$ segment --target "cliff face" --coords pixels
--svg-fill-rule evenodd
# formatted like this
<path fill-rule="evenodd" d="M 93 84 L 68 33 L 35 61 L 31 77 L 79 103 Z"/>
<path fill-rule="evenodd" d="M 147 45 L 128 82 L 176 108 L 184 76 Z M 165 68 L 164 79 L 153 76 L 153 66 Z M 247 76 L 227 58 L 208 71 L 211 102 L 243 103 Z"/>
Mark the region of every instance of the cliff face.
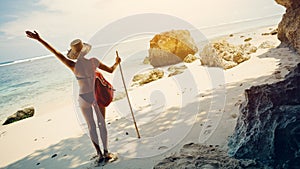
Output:
<path fill-rule="evenodd" d="M 238 119 L 234 134 L 230 139 L 229 144 L 229 154 L 237 158 L 250 159 L 254 159 L 269 165 L 275 168 L 300 168 L 300 64 L 298 64 L 293 71 L 292 71 L 286 76 L 285 80 L 272 84 L 267 84 L 259 86 L 254 86 L 245 91 L 246 101 L 240 106 L 240 115 Z"/>
<path fill-rule="evenodd" d="M 298 0 L 275 0 L 277 3 L 286 7 L 286 13 L 284 14 L 282 19 L 278 26 L 278 38 L 282 43 L 292 47 L 299 53 L 300 53 L 300 1 Z"/>
<path fill-rule="evenodd" d="M 275 0 L 277 3 L 285 7 L 291 9 L 289 8 L 294 8 L 292 9 L 299 7 L 300 5 L 300 1 L 298 0 Z"/>
<path fill-rule="evenodd" d="M 240 106 L 240 113 L 234 133 L 229 142 L 229 154 L 237 158 L 241 158 L 254 159 L 269 165 L 273 168 L 300 168 L 300 62 L 285 78 L 285 80 L 277 83 L 254 86 L 245 91 L 246 101 Z M 286 7 L 286 12 L 283 16 L 282 20 L 278 26 L 278 39 L 283 43 L 293 48 L 300 54 L 300 0 L 275 0 L 277 3 Z"/>

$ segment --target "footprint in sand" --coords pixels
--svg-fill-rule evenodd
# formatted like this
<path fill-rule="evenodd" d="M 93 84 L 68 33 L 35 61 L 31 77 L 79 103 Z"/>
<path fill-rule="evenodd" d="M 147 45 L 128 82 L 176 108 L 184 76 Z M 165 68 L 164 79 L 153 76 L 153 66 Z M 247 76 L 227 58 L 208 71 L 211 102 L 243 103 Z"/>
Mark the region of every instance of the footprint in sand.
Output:
<path fill-rule="evenodd" d="M 53 158 L 54 158 L 58 155 L 56 154 L 54 154 L 50 157 Z"/>
<path fill-rule="evenodd" d="M 274 74 L 276 79 L 281 79 L 282 78 L 281 73 L 281 71 L 275 71 Z"/>
<path fill-rule="evenodd" d="M 293 70 L 292 69 L 292 67 L 290 66 L 284 66 L 284 68 L 285 68 L 289 71 Z"/>
<path fill-rule="evenodd" d="M 247 42 L 252 40 L 252 38 L 248 38 L 244 39 L 244 42 Z"/>
<path fill-rule="evenodd" d="M 205 132 L 204 130 L 204 135 L 208 135 L 213 131 L 211 130 L 206 130 Z"/>
<path fill-rule="evenodd" d="M 3 136 L 5 136 L 6 132 L 7 131 L 4 131 L 0 133 L 0 138 Z"/>
<path fill-rule="evenodd" d="M 234 105 L 235 106 L 239 106 L 242 102 L 242 100 L 238 100 Z"/>
<path fill-rule="evenodd" d="M 161 146 L 157 149 L 160 150 L 164 150 L 169 148 L 166 146 Z"/>
<path fill-rule="evenodd" d="M 233 114 L 230 116 L 234 119 L 237 118 L 237 114 Z"/>

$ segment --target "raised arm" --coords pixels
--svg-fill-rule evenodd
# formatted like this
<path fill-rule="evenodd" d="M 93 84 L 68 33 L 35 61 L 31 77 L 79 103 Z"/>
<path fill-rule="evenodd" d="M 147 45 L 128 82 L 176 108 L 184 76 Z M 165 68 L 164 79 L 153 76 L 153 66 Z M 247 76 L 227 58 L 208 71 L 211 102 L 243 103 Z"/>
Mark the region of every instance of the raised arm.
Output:
<path fill-rule="evenodd" d="M 121 61 L 120 57 L 117 56 L 115 60 L 115 62 L 113 66 L 109 67 L 104 64 L 100 62 L 99 61 L 99 65 L 98 68 L 110 73 L 112 73 L 116 68 Z"/>
<path fill-rule="evenodd" d="M 38 41 L 42 44 L 51 52 L 60 60 L 69 68 L 73 71 L 74 71 L 75 63 L 74 61 L 68 59 L 62 54 L 58 51 L 52 47 L 52 46 L 42 39 L 36 31 L 32 32 L 30 31 L 26 31 L 27 37 L 28 37 L 32 39 L 34 39 Z"/>

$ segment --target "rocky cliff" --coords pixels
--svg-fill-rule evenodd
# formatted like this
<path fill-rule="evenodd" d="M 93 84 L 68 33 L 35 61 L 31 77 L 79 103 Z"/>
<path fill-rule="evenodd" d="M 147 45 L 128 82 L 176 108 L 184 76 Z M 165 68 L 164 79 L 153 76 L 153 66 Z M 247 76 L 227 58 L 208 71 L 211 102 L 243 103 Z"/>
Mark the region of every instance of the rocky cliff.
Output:
<path fill-rule="evenodd" d="M 278 26 L 278 38 L 282 43 L 292 47 L 299 53 L 300 53 L 300 1 L 298 0 L 275 0 L 277 3 L 286 7 L 286 13 L 284 14 L 282 19 Z"/>
<path fill-rule="evenodd" d="M 300 63 L 285 78 L 285 80 L 272 84 L 267 84 L 258 86 L 254 86 L 245 91 L 246 101 L 240 106 L 240 115 L 238 119 L 234 134 L 231 138 L 229 144 L 229 154 L 237 158 L 248 159 L 253 159 L 269 165 L 273 168 L 300 168 Z"/>

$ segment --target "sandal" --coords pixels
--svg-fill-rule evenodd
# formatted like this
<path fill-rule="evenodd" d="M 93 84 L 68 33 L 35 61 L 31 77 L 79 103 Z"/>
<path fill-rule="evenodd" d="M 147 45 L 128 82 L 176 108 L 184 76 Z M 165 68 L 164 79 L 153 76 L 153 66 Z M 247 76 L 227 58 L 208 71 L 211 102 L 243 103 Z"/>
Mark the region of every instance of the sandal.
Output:
<path fill-rule="evenodd" d="M 115 156 L 115 155 L 111 153 L 107 153 L 105 156 L 105 160 L 109 161 L 109 160 L 114 158 Z"/>
<path fill-rule="evenodd" d="M 94 165 L 95 163 L 95 167 L 100 166 L 102 162 L 103 163 L 105 160 L 105 158 L 101 157 L 99 157 L 95 160 Z"/>
<path fill-rule="evenodd" d="M 110 153 L 106 150 L 104 150 L 104 156 L 105 162 L 114 161 L 118 159 L 117 155 L 112 153 Z"/>

